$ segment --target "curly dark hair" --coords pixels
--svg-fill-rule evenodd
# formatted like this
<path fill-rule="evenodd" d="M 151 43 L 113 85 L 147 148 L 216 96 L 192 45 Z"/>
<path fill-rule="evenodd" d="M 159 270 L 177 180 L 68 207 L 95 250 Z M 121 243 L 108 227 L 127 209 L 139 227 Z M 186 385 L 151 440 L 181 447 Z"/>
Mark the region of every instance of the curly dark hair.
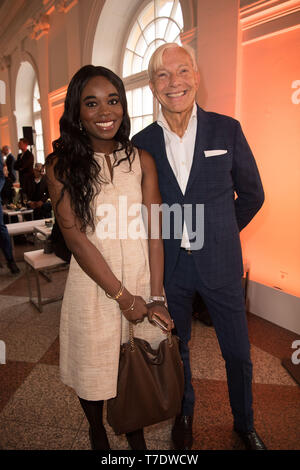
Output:
<path fill-rule="evenodd" d="M 121 79 L 113 71 L 101 66 L 85 65 L 73 77 L 68 87 L 65 102 L 64 112 L 59 122 L 60 128 L 60 137 L 53 142 L 53 152 L 46 158 L 46 166 L 55 158 L 56 162 L 54 167 L 55 177 L 64 185 L 57 206 L 61 200 L 65 191 L 69 192 L 72 208 L 81 222 L 81 230 L 85 231 L 88 225 L 95 229 L 93 217 L 92 202 L 101 189 L 101 185 L 105 183 L 101 177 L 101 168 L 93 156 L 94 152 L 91 141 L 87 133 L 80 128 L 80 100 L 83 89 L 89 80 L 96 76 L 104 77 L 117 89 L 123 110 L 123 120 L 115 136 L 115 140 L 122 145 L 114 153 L 114 166 L 119 165 L 123 160 L 128 160 L 129 172 L 134 158 L 133 145 L 129 139 L 130 129 L 130 119 L 128 114 L 125 88 Z M 116 154 L 121 150 L 125 150 L 126 157 L 118 160 Z"/>

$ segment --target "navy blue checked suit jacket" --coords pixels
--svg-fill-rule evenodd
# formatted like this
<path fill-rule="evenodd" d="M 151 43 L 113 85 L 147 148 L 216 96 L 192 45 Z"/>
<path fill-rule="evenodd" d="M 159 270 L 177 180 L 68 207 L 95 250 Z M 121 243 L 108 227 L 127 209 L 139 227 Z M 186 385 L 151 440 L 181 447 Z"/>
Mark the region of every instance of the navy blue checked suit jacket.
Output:
<path fill-rule="evenodd" d="M 167 157 L 163 132 L 162 128 L 155 122 L 134 136 L 132 140 L 136 147 L 147 150 L 154 158 L 157 166 L 160 190 L 163 202 L 171 206 L 175 204 L 204 204 L 204 243 L 202 248 L 194 252 L 199 275 L 203 283 L 208 287 L 214 289 L 235 281 L 243 275 L 243 268 L 241 248 L 239 233 L 251 220 L 263 204 L 264 198 L 263 188 L 255 160 L 238 121 L 230 117 L 211 112 L 207 112 L 197 106 L 197 130 L 193 161 L 185 193 L 182 193 Z M 175 232 L 171 230 L 170 239 L 164 239 L 165 265 L 165 283 L 170 282 L 176 265 L 182 239 L 176 237 Z M 218 151 L 212 156 L 204 156 L 207 150 L 222 150 L 227 152 L 220 155 Z M 196 211 L 193 210 L 193 230 L 196 226 Z"/>

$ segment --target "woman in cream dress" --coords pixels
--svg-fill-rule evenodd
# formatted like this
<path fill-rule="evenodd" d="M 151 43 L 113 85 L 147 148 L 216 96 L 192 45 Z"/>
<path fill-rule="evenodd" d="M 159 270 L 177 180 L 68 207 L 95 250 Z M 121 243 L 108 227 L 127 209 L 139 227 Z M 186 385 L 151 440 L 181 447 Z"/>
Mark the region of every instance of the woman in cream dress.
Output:
<path fill-rule="evenodd" d="M 93 449 L 109 449 L 109 444 L 103 422 L 103 401 L 116 396 L 120 344 L 128 340 L 128 322 L 135 322 L 135 335 L 147 339 L 155 348 L 165 336 L 161 330 L 149 323 L 154 312 L 167 324 L 169 331 L 174 325 L 164 304 L 163 289 L 163 246 L 160 237 L 151 238 L 151 205 L 161 203 L 155 166 L 152 157 L 143 150 L 140 156 L 129 140 L 130 121 L 128 116 L 125 91 L 121 80 L 107 68 L 89 65 L 82 68 L 73 77 L 68 88 L 64 113 L 60 121 L 60 138 L 53 143 L 53 154 L 48 156 L 46 165 L 49 190 L 56 218 L 72 256 L 62 307 L 60 333 L 60 368 L 62 381 L 73 388 L 76 392 L 90 425 L 90 438 Z M 126 435 L 132 449 L 146 449 L 142 429 Z M 142 205 L 148 210 L 144 216 L 149 228 L 149 240 L 144 225 L 141 211 Z M 152 299 L 150 307 L 145 306 Z"/>

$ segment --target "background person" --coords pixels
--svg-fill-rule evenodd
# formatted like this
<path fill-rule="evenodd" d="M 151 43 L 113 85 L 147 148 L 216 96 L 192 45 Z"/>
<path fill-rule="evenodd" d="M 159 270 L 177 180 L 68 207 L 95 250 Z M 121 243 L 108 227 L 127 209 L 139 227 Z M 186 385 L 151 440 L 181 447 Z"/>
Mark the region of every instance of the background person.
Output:
<path fill-rule="evenodd" d="M 214 325 L 226 367 L 229 396 L 234 419 L 234 428 L 249 449 L 261 450 L 266 448 L 254 429 L 252 402 L 252 368 L 243 290 L 241 280 L 243 273 L 243 266 L 239 233 L 252 219 L 263 203 L 264 194 L 256 163 L 238 122 L 230 117 L 205 111 L 195 104 L 195 98 L 199 83 L 199 74 L 194 56 L 188 47 L 180 47 L 176 44 L 164 44 L 155 51 L 149 63 L 150 88 L 161 105 L 158 120 L 133 137 L 134 144 L 152 154 L 156 162 L 162 199 L 169 207 L 176 204 L 204 205 L 204 224 L 199 229 L 204 229 L 204 246 L 194 250 L 195 244 L 188 232 L 191 228 L 184 222 L 182 240 L 174 232 L 169 239 L 164 239 L 165 257 L 165 275 L 164 284 L 169 308 L 181 341 L 181 351 L 185 374 L 185 389 L 181 415 L 176 418 L 172 433 L 175 449 L 190 449 L 193 441 L 192 426 L 195 397 L 192 382 L 188 343 L 191 336 L 192 307 L 195 291 L 199 292 L 207 307 Z M 192 220 L 194 229 L 198 226 L 194 211 Z"/>
<path fill-rule="evenodd" d="M 2 149 L 2 152 L 4 157 L 4 161 L 7 167 L 8 171 L 8 174 L 13 184 L 16 180 L 16 172 L 14 168 L 15 158 L 11 152 L 10 146 L 4 145 Z"/>
<path fill-rule="evenodd" d="M 0 153 L 0 246 L 6 260 L 8 268 L 9 268 L 12 274 L 18 274 L 20 271 L 14 260 L 11 243 L 7 228 L 3 221 L 3 216 L 1 196 L 1 191 L 3 187 L 5 180 L 5 176 L 9 175 L 6 167 L 4 167 L 3 160 Z"/>
<path fill-rule="evenodd" d="M 16 182 L 16 172 L 14 168 L 15 159 L 11 152 L 10 146 L 4 145 L 2 148 L 3 160 L 8 170 L 8 174 L 5 178 L 5 182 L 1 193 L 2 203 L 5 205 L 10 204 L 14 201 L 15 191 L 12 184 Z"/>
<path fill-rule="evenodd" d="M 25 138 L 20 138 L 18 144 L 20 151 L 22 152 L 18 154 L 17 159 L 14 165 L 14 169 L 19 171 L 19 177 L 20 187 L 22 191 L 23 198 L 27 198 L 28 186 L 30 183 L 33 173 L 34 157 L 32 153 L 28 148 L 30 142 Z"/>
<path fill-rule="evenodd" d="M 51 218 L 51 214 L 52 206 L 50 202 L 48 202 L 49 194 L 47 184 L 47 179 L 44 171 L 44 167 L 42 163 L 36 163 L 34 166 L 32 178 L 28 178 L 27 191 L 27 207 L 34 210 L 34 220 L 46 218 Z"/>

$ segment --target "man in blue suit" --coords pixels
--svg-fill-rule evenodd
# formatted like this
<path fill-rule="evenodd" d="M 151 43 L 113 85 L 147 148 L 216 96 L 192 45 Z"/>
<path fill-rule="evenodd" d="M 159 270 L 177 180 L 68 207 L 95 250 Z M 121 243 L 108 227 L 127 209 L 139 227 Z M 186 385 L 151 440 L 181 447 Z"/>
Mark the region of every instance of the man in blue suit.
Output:
<path fill-rule="evenodd" d="M 191 449 L 193 440 L 192 429 L 194 402 L 188 343 L 191 335 L 192 305 L 195 291 L 201 295 L 211 315 L 226 367 L 229 395 L 234 421 L 234 429 L 243 440 L 247 449 L 264 450 L 265 446 L 254 428 L 252 404 L 252 368 L 242 280 L 243 266 L 239 233 L 251 220 L 263 204 L 264 194 L 256 163 L 238 122 L 233 118 L 203 110 L 194 103 L 200 78 L 191 48 L 174 44 L 164 44 L 155 51 L 149 63 L 150 88 L 161 105 L 158 120 L 133 137 L 133 141 L 136 146 L 147 150 L 155 158 L 163 203 L 168 207 L 177 204 L 183 211 L 182 226 L 171 227 L 170 236 L 164 238 L 165 262 L 165 276 L 164 283 L 168 306 L 181 341 L 181 352 L 185 374 L 185 388 L 181 413 L 175 420 L 172 436 L 175 449 Z"/>

